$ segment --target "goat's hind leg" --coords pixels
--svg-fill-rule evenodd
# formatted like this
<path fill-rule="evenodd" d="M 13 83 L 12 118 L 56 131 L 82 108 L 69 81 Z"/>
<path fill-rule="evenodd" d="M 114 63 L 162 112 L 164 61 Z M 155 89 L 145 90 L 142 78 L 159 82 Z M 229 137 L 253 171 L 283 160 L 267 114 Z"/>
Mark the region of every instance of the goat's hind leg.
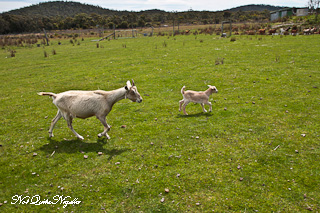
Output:
<path fill-rule="evenodd" d="M 66 119 L 68 126 L 70 129 L 76 136 L 78 138 L 81 140 L 85 139 L 84 138 L 84 137 L 78 134 L 74 129 L 72 125 L 72 121 L 73 119 L 71 115 L 67 115 L 63 117 Z"/>
<path fill-rule="evenodd" d="M 54 136 L 53 134 L 53 130 L 55 125 L 62 116 L 61 112 L 60 111 L 59 109 L 54 119 L 52 120 L 51 125 L 49 131 L 49 137 L 53 137 Z"/>
<path fill-rule="evenodd" d="M 181 108 L 184 102 L 184 99 L 183 99 L 179 101 L 179 112 L 181 112 Z"/>
<path fill-rule="evenodd" d="M 186 111 L 186 107 L 189 103 L 189 101 L 185 101 L 183 104 L 183 111 L 185 115 L 189 115 L 188 114 Z"/>
<path fill-rule="evenodd" d="M 111 127 L 107 124 L 105 116 L 103 116 L 99 117 L 101 116 L 97 117 L 103 125 L 104 126 L 104 130 L 103 132 L 98 134 L 98 137 L 106 136 L 108 140 L 109 138 L 110 140 L 110 136 L 106 133 L 110 130 Z"/>

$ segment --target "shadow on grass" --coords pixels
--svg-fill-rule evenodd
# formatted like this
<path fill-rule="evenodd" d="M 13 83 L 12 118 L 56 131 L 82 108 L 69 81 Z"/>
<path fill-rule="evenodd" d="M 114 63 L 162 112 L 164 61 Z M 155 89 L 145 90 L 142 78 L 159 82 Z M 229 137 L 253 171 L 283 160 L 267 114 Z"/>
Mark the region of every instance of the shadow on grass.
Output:
<path fill-rule="evenodd" d="M 182 114 L 178 114 L 177 117 L 178 118 L 183 118 L 198 117 L 211 117 L 212 115 L 211 113 L 207 113 L 199 112 L 201 113 L 191 114 L 186 115 Z"/>
<path fill-rule="evenodd" d="M 128 151 L 130 149 L 106 149 L 102 147 L 107 143 L 107 139 L 105 138 L 101 138 L 97 139 L 97 143 L 87 143 L 78 139 L 74 140 L 67 140 L 57 141 L 51 138 L 48 138 L 49 143 L 44 145 L 38 149 L 52 155 L 53 152 L 58 153 L 74 153 L 81 152 L 85 153 L 94 152 L 96 153 L 101 152 L 106 155 L 110 155 L 109 159 L 110 159 L 114 156 L 119 155 L 124 152 Z"/>

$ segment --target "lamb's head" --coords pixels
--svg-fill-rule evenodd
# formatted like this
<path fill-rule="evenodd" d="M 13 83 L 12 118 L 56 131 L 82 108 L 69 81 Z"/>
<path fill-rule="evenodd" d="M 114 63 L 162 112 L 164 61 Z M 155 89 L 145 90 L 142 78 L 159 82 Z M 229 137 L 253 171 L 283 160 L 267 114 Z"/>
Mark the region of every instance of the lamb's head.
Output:
<path fill-rule="evenodd" d="M 142 98 L 138 91 L 136 86 L 135 85 L 133 79 L 132 82 L 132 86 L 130 82 L 131 81 L 127 81 L 127 85 L 125 87 L 126 91 L 127 89 L 126 97 L 131 100 L 131 101 L 140 103 L 142 102 Z"/>
<path fill-rule="evenodd" d="M 212 93 L 218 93 L 218 91 L 216 87 L 214 86 L 208 85 L 209 88 Z"/>

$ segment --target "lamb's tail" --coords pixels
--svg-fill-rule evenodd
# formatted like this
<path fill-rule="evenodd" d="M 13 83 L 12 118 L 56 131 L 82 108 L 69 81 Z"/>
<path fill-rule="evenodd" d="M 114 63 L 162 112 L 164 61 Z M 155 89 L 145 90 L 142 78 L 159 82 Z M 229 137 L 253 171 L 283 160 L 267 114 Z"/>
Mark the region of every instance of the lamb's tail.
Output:
<path fill-rule="evenodd" d="M 39 92 L 38 95 L 45 96 L 43 95 L 51 96 L 54 100 L 56 98 L 56 94 L 51 92 Z"/>
<path fill-rule="evenodd" d="M 181 90 L 182 95 L 183 95 L 185 90 L 185 86 L 183 86 Z"/>

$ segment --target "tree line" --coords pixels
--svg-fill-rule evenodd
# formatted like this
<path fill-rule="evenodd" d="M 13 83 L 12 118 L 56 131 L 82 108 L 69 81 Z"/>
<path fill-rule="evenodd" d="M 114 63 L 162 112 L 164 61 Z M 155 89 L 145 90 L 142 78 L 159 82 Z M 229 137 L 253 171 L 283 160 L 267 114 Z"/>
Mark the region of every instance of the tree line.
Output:
<path fill-rule="evenodd" d="M 264 22 L 268 22 L 270 17 L 270 11 L 266 9 L 264 10 L 247 11 L 239 10 L 219 11 L 215 12 L 207 11 L 195 11 L 191 10 L 183 12 L 169 12 L 158 10 L 150 10 L 138 12 L 120 11 L 109 10 L 98 7 L 72 2 L 48 2 L 0 14 L 0 34 L 22 33 L 31 32 L 38 32 L 43 29 L 50 30 L 84 29 L 99 28 L 121 28 L 121 29 L 141 27 L 157 27 L 161 25 L 184 24 L 218 24 L 226 20 L 230 20 L 234 22 L 247 22 L 251 21 L 255 22 L 259 21 Z M 53 3 L 56 7 L 51 7 Z M 260 8 L 264 8 L 262 4 Z M 68 9 L 71 5 L 72 7 Z"/>

